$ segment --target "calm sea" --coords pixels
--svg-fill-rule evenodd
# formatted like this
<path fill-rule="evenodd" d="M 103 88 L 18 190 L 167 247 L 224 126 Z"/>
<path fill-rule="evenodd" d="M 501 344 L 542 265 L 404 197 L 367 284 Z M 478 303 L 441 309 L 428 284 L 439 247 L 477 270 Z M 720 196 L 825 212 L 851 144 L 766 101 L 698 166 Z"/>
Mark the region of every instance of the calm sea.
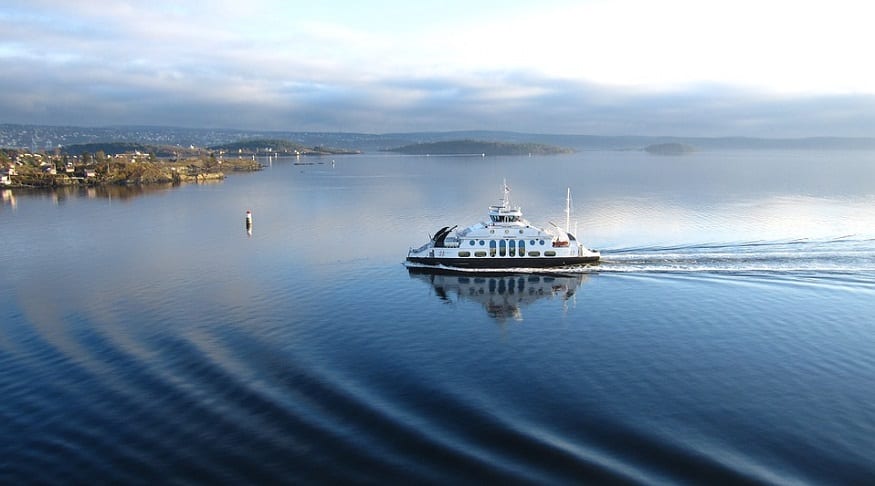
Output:
<path fill-rule="evenodd" d="M 0 219 L 0 483 L 196 483 L 307 482 L 424 483 L 713 483 L 718 482 L 872 484 L 875 476 L 875 152 L 705 151 L 679 157 L 608 151 L 549 157 L 407 157 L 370 154 L 322 159 L 275 159 L 263 172 L 232 175 L 222 183 L 127 190 L 3 191 Z M 553 273 L 434 275 L 409 271 L 402 263 L 408 247 L 422 245 L 441 226 L 482 221 L 506 179 L 512 199 L 537 226 L 564 225 L 565 190 L 572 188 L 572 227 L 587 246 L 603 250 L 601 265 Z M 246 209 L 254 214 L 251 235 L 243 227 Z"/>

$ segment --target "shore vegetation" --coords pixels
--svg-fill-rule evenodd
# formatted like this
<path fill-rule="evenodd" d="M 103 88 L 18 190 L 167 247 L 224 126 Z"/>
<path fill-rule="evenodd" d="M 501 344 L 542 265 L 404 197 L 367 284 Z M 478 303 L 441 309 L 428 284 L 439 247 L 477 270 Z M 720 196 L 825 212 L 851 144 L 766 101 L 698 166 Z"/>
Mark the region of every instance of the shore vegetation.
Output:
<path fill-rule="evenodd" d="M 0 152 L 0 175 L 2 179 L 2 187 L 57 187 L 79 185 L 89 186 L 113 184 L 118 185 L 131 185 L 194 182 L 223 179 L 227 171 L 258 171 L 263 167 L 251 157 L 227 157 L 220 153 L 188 154 L 182 157 L 162 158 L 153 153 L 132 152 L 109 155 L 102 150 L 71 155 L 60 150 L 50 152 L 40 151 L 34 152 L 3 148 Z"/>

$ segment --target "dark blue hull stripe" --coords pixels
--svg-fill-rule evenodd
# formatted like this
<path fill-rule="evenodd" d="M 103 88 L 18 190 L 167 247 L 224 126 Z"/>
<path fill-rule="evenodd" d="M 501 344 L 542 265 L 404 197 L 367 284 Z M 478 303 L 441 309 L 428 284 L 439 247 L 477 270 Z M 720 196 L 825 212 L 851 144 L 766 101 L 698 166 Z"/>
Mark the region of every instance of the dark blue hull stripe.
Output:
<path fill-rule="evenodd" d="M 535 258 L 523 257 L 512 258 L 480 257 L 453 258 L 439 257 L 408 257 L 406 261 L 427 265 L 441 265 L 462 268 L 543 268 L 592 263 L 599 262 L 599 256 L 583 256 L 581 257 L 539 257 Z"/>

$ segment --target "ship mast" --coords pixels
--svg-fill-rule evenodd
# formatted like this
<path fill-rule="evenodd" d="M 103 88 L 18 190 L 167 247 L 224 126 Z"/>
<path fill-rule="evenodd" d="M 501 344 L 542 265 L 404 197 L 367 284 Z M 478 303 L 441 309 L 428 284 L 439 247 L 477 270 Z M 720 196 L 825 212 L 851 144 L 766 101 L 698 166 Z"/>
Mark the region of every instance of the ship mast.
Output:
<path fill-rule="evenodd" d="M 570 234 L 570 223 L 571 203 L 571 199 L 570 188 L 571 187 L 567 188 L 566 209 L 565 208 L 566 216 L 566 225 L 565 230 L 567 234 Z"/>

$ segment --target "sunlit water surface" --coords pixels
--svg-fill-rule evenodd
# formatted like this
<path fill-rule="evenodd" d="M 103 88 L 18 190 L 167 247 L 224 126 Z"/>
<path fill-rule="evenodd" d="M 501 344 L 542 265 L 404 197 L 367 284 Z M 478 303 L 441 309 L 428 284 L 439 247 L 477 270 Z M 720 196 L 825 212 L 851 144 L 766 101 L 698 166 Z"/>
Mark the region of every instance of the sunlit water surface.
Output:
<path fill-rule="evenodd" d="M 409 157 L 366 155 L 329 159 L 275 160 L 261 173 L 232 175 L 223 183 L 129 190 L 3 191 L 0 217 L 0 483 L 349 481 L 454 483 L 510 480 L 528 482 L 665 482 L 868 483 L 875 473 L 875 153 L 761 151 L 757 152 L 701 152 L 682 157 L 659 157 L 640 152 L 588 152 L 556 157 Z M 401 264 L 407 251 L 442 226 L 482 221 L 505 179 L 528 220 L 539 226 L 564 223 L 565 188 L 573 193 L 572 227 L 587 246 L 603 250 L 603 263 L 544 274 L 521 269 L 512 275 L 422 273 Z M 255 215 L 251 235 L 243 228 L 246 209 Z"/>

